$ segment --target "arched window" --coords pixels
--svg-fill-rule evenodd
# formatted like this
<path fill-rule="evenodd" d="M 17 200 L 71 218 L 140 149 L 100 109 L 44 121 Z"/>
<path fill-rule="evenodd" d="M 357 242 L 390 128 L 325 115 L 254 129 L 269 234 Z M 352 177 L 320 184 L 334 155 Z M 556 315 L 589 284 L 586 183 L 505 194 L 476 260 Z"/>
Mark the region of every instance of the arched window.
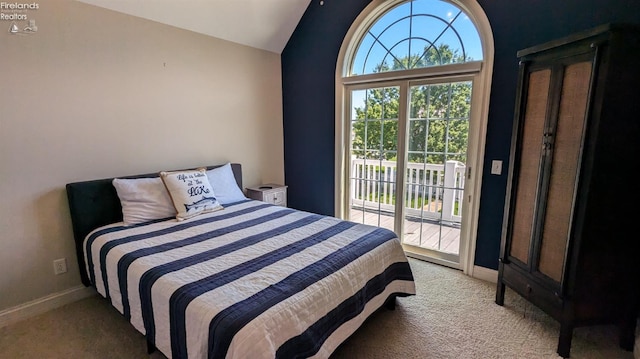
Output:
<path fill-rule="evenodd" d="M 358 47 L 349 70 L 348 76 L 367 74 L 390 71 L 398 71 L 472 61 L 483 60 L 482 49 L 477 30 L 469 17 L 463 10 L 448 2 L 437 0 L 414 0 L 397 5 L 371 24 L 359 41 Z"/>
<path fill-rule="evenodd" d="M 345 39 L 338 60 L 336 78 L 336 213 L 339 217 L 391 229 L 399 235 L 407 252 L 439 263 L 462 269 L 472 275 L 477 223 L 481 175 L 476 171 L 482 166 L 493 53 L 493 44 L 490 27 L 482 10 L 475 0 L 374 0 L 355 21 Z"/>

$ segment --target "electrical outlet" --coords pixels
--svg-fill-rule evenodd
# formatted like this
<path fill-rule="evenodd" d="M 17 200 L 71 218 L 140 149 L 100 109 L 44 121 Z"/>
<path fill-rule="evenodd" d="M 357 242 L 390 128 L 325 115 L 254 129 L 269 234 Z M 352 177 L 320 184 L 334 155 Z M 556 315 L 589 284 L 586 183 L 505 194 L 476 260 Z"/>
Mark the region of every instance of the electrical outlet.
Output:
<path fill-rule="evenodd" d="M 60 258 L 62 259 L 57 259 L 53 261 L 54 270 L 54 274 L 59 275 L 67 272 L 67 267 L 66 258 Z"/>

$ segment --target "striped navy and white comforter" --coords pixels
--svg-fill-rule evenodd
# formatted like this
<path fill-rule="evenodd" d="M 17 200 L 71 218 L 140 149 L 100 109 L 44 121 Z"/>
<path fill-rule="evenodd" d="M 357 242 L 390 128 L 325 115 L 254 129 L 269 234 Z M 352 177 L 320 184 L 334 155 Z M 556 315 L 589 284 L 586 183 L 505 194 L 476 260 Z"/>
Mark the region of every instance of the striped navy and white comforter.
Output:
<path fill-rule="evenodd" d="M 97 229 L 85 239 L 84 247 L 88 273 L 98 292 L 109 300 L 149 341 L 170 358 L 262 358 L 327 357 L 374 311 L 381 306 L 390 294 L 415 295 L 413 278 L 407 259 L 395 234 L 388 230 L 249 200 L 228 206 L 222 210 L 180 222 L 168 220 L 129 227 L 115 224 Z"/>

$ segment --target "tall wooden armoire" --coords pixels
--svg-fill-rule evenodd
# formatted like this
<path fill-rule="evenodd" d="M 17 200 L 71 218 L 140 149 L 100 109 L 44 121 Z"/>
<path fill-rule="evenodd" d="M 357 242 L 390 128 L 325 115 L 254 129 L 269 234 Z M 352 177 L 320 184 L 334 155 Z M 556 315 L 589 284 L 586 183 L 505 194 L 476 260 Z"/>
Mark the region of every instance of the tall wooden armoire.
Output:
<path fill-rule="evenodd" d="M 640 178 L 636 175 L 640 157 L 640 28 L 635 26 L 609 24 L 565 38 L 519 51 L 520 69 L 505 209 L 496 303 L 503 306 L 506 285 L 561 323 L 557 352 L 563 357 L 569 357 L 574 327 L 599 324 L 617 324 L 620 329 L 620 345 L 627 350 L 633 350 L 635 325 L 638 312 L 640 253 Z"/>

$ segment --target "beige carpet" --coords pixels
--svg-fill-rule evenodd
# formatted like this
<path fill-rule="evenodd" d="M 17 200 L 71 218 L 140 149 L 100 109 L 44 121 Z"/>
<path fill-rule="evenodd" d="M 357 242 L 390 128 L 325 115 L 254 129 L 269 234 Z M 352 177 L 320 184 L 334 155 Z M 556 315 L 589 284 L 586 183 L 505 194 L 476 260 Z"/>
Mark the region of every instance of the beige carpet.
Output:
<path fill-rule="evenodd" d="M 416 278 L 418 296 L 399 299 L 396 311 L 382 310 L 375 314 L 333 354 L 332 359 L 374 358 L 519 358 L 559 358 L 555 352 L 559 327 L 557 323 L 508 289 L 504 308 L 494 304 L 495 285 L 467 277 L 459 271 L 411 259 L 411 264 Z M 99 358 L 147 358 L 145 339 L 122 318 L 102 297 L 94 296 L 27 320 L 0 329 L 0 358 L 12 359 L 25 358 L 80 358 L 84 359 Z M 571 358 L 618 359 L 633 359 L 633 353 L 621 350 L 617 345 L 617 331 L 615 327 L 601 326 L 575 329 Z M 151 358 L 164 358 L 160 353 L 155 353 Z"/>

